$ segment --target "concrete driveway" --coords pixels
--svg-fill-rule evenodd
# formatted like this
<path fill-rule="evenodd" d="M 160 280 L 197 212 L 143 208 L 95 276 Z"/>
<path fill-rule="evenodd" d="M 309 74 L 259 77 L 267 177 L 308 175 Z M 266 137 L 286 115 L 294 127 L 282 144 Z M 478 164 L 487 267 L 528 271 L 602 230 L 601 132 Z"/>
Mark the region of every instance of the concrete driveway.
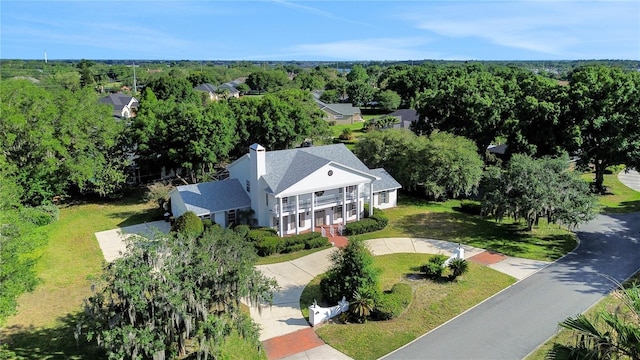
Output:
<path fill-rule="evenodd" d="M 505 290 L 424 336 L 385 357 L 390 359 L 522 359 L 557 331 L 558 323 L 566 318 L 583 312 L 611 291 L 616 282 L 622 282 L 640 269 L 640 212 L 631 214 L 601 215 L 596 219 L 580 227 L 577 232 L 580 242 L 579 247 L 568 255 Z"/>
<path fill-rule="evenodd" d="M 125 239 L 135 235 L 141 235 L 146 237 L 150 237 L 157 232 L 168 233 L 170 230 L 170 223 L 163 221 L 155 221 L 146 223 L 119 228 L 95 233 L 97 239 L 106 261 L 111 262 L 121 256 L 125 252 L 126 248 Z"/>

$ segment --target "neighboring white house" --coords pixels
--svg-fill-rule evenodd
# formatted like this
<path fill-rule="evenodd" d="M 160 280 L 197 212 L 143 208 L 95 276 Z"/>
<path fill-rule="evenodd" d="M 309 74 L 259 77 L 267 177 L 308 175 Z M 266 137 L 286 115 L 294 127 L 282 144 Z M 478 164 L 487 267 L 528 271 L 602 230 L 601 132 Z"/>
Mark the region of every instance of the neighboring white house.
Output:
<path fill-rule="evenodd" d="M 321 225 L 343 224 L 364 218 L 364 205 L 374 203 L 368 209 L 396 207 L 397 195 L 400 184 L 383 169 L 370 169 L 342 144 L 292 149 L 268 152 L 258 144 L 253 144 L 248 153 L 228 166 L 229 178 L 221 181 L 179 186 L 171 192 L 171 208 L 173 216 L 177 217 L 188 211 L 192 211 L 202 218 L 210 218 L 224 227 L 236 221 L 238 211 L 253 209 L 253 225 L 275 228 L 281 236 L 312 230 Z"/>
<path fill-rule="evenodd" d="M 134 97 L 127 95 L 123 93 L 115 93 L 99 99 L 99 102 L 105 104 L 109 105 L 113 107 L 113 117 L 120 119 L 126 119 L 134 117 L 138 107 L 138 100 Z"/>

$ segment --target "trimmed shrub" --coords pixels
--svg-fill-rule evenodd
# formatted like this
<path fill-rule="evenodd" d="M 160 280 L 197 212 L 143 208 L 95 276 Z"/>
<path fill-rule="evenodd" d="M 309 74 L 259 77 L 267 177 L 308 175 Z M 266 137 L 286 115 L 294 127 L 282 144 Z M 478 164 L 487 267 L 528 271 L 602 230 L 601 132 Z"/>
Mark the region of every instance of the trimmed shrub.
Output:
<path fill-rule="evenodd" d="M 265 237 L 256 243 L 256 249 L 259 256 L 267 256 L 278 253 L 282 250 L 284 243 L 281 238 L 277 237 Z"/>
<path fill-rule="evenodd" d="M 252 242 L 257 243 L 263 240 L 264 238 L 268 237 L 272 237 L 277 235 L 277 232 L 275 230 L 268 228 L 260 228 L 256 229 L 251 229 L 248 233 L 248 240 Z"/>
<path fill-rule="evenodd" d="M 306 249 L 305 248 L 305 244 L 303 243 L 296 243 L 294 244 L 286 245 L 282 251 L 282 253 L 289 253 L 298 251 Z"/>
<path fill-rule="evenodd" d="M 420 271 L 425 274 L 428 278 L 437 279 L 441 277 L 444 270 L 443 264 L 447 259 L 447 257 L 443 255 L 435 255 L 430 258 L 426 264 L 420 266 Z"/>
<path fill-rule="evenodd" d="M 396 318 L 403 313 L 412 301 L 413 292 L 411 286 L 405 283 L 395 283 L 391 290 L 382 294 L 377 302 L 373 313 L 373 317 L 378 320 L 390 320 Z"/>
<path fill-rule="evenodd" d="M 250 231 L 250 227 L 247 225 L 238 225 L 233 229 L 236 234 L 245 239 L 247 239 Z"/>
<path fill-rule="evenodd" d="M 374 208 L 374 212 L 371 217 L 367 217 L 363 219 L 346 225 L 345 230 L 345 235 L 356 235 L 380 230 L 384 229 L 388 223 L 388 218 L 381 209 Z M 365 205 L 365 214 L 368 214 L 368 207 L 369 206 Z"/>
<path fill-rule="evenodd" d="M 190 235 L 196 237 L 200 236 L 204 230 L 204 226 L 202 221 L 194 212 L 188 211 L 182 215 L 175 219 L 175 221 L 172 226 L 171 231 L 181 233 L 185 235 Z"/>
<path fill-rule="evenodd" d="M 307 239 L 305 242 L 305 248 L 308 249 L 320 248 L 328 246 L 330 246 L 330 243 L 328 239 L 323 237 L 318 232 L 318 236 L 313 238 Z"/>

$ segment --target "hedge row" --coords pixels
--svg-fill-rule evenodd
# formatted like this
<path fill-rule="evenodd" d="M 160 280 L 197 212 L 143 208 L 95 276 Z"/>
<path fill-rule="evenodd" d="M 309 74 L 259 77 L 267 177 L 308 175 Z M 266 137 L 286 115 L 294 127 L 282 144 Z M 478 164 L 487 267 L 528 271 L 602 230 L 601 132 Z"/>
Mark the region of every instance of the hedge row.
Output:
<path fill-rule="evenodd" d="M 413 295 L 411 285 L 404 283 L 396 283 L 389 292 L 383 293 L 378 300 L 372 315 L 376 320 L 390 320 L 396 318 L 403 313 L 406 308 L 410 305 Z"/>
<path fill-rule="evenodd" d="M 388 223 L 388 219 L 382 210 L 374 208 L 374 212 L 372 216 L 363 219 L 346 225 L 345 232 L 346 235 L 356 235 L 381 230 L 385 228 Z M 365 206 L 365 213 L 369 213 L 368 212 Z"/>
<path fill-rule="evenodd" d="M 267 256 L 278 253 L 288 253 L 302 250 L 329 246 L 330 244 L 327 238 L 322 237 L 321 233 L 316 232 L 312 233 L 307 233 L 283 238 L 275 236 L 261 236 L 264 234 L 255 233 L 251 234 L 256 230 L 252 230 L 248 233 L 250 238 L 253 236 L 259 238 L 255 243 L 255 245 L 259 256 Z"/>

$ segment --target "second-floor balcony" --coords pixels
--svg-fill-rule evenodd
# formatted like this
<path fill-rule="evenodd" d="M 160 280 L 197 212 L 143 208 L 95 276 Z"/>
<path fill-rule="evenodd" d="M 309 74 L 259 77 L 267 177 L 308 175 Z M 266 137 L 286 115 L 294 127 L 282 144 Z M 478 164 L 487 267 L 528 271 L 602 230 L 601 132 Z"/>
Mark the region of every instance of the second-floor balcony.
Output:
<path fill-rule="evenodd" d="M 318 196 L 314 196 L 313 203 L 313 209 L 320 209 L 333 206 L 343 205 L 343 199 L 346 199 L 345 203 L 348 204 L 357 201 L 356 193 L 348 193 L 343 197 L 343 193 L 336 193 L 338 194 L 333 194 Z M 312 207 L 311 205 L 312 201 L 307 198 L 298 201 L 298 209 L 301 211 L 310 211 Z M 296 203 L 289 200 L 290 201 L 282 203 L 282 211 L 285 213 L 293 213 L 296 209 Z M 280 206 L 276 204 L 275 206 L 271 207 L 271 211 L 274 215 L 278 215 L 280 212 Z M 365 198 L 369 195 L 369 191 L 363 191 L 359 194 L 361 198 Z"/>

